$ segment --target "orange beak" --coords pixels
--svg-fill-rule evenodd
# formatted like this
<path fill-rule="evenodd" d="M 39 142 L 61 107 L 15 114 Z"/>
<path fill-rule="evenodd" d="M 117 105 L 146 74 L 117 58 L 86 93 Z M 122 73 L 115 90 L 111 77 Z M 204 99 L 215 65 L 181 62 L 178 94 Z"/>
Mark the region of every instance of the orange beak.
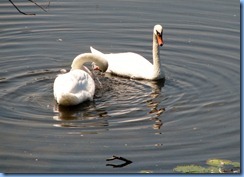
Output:
<path fill-rule="evenodd" d="M 162 46 L 164 43 L 162 36 L 163 35 L 157 35 L 157 41 L 159 46 Z"/>
<path fill-rule="evenodd" d="M 99 70 L 101 69 L 97 66 L 96 66 L 92 69 L 95 70 Z"/>

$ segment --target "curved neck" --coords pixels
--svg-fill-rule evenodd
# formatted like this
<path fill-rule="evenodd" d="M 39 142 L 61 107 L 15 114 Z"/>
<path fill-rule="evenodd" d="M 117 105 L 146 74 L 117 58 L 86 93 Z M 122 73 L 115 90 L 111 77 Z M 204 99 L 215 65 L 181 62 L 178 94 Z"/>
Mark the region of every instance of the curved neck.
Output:
<path fill-rule="evenodd" d="M 160 54 L 159 49 L 159 47 L 157 41 L 156 35 L 153 32 L 153 44 L 152 48 L 153 46 L 152 50 L 153 60 L 154 73 L 155 77 L 157 77 L 161 75 L 161 66 L 159 54 Z"/>
<path fill-rule="evenodd" d="M 76 56 L 72 63 L 71 68 L 74 69 L 82 69 L 83 65 L 88 62 L 94 62 L 99 66 L 102 71 L 106 71 L 106 70 L 108 66 L 107 60 L 103 58 L 102 57 L 95 54 L 89 53 L 83 53 L 85 54 L 81 54 L 77 56 Z"/>

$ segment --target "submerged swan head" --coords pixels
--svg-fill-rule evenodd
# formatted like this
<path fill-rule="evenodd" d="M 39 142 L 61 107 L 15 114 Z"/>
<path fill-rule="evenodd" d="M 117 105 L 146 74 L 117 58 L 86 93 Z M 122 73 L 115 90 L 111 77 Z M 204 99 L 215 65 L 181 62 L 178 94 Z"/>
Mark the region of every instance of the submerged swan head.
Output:
<path fill-rule="evenodd" d="M 158 24 L 154 26 L 154 30 L 153 30 L 155 37 L 156 35 L 158 45 L 161 46 L 164 44 L 163 37 L 163 27 L 160 25 Z"/>

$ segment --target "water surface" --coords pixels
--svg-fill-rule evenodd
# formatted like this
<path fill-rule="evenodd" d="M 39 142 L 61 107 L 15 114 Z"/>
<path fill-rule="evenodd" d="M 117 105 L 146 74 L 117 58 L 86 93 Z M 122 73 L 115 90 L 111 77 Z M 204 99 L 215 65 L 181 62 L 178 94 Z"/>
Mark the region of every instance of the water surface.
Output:
<path fill-rule="evenodd" d="M 240 5 L 238 1 L 185 0 L 145 1 L 132 0 L 128 1 L 94 0 L 87 2 L 82 2 L 61 0 L 57 2 L 52 0 L 47 13 L 28 3 L 19 3 L 20 7 L 27 12 L 36 12 L 37 16 L 26 16 L 19 14 L 9 2 L 0 2 L 1 9 L 0 38 L 0 98 L 1 102 L 0 111 L 0 171 L 6 173 L 36 172 L 47 173 L 138 173 L 142 172 L 163 173 L 173 173 L 173 168 L 178 165 L 193 164 L 204 165 L 206 160 L 210 158 L 221 158 L 240 162 Z M 166 79 L 157 82 L 132 80 L 107 74 L 98 76 L 103 84 L 103 88 L 98 88 L 93 102 L 87 102 L 71 108 L 59 107 L 53 98 L 52 85 L 55 78 L 62 68 L 69 70 L 73 58 L 80 53 L 89 52 L 90 45 L 106 53 L 131 51 L 142 54 L 152 62 L 151 51 L 153 25 L 160 23 L 164 28 L 164 45 L 161 49 L 161 61 L 166 75 Z M 114 155 L 125 158 L 133 162 L 124 166 L 122 160 L 105 161 Z"/>

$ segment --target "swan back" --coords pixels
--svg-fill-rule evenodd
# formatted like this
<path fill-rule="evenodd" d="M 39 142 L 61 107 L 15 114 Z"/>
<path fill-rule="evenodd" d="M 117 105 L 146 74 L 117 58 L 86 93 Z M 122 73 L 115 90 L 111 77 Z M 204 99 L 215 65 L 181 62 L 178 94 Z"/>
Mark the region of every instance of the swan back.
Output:
<path fill-rule="evenodd" d="M 99 66 L 101 71 L 106 71 L 108 67 L 108 63 L 107 60 L 102 57 L 102 56 L 90 53 L 85 53 L 77 56 L 76 56 L 71 65 L 71 69 L 70 72 L 64 74 L 58 75 L 54 82 L 53 88 L 54 96 L 58 103 L 58 104 L 63 105 L 76 105 L 87 100 L 93 100 L 94 95 L 95 91 L 95 83 L 92 77 L 92 74 L 89 69 L 84 66 L 84 63 L 89 62 L 94 62 Z"/>
<path fill-rule="evenodd" d="M 76 105 L 87 100 L 93 100 L 93 98 L 95 91 L 95 85 L 94 81 L 89 74 L 82 70 L 80 70 L 74 69 L 67 73 L 58 75 L 54 82 L 53 88 L 54 92 L 54 96 L 57 101 L 58 104 L 63 105 Z"/>
<path fill-rule="evenodd" d="M 108 68 L 106 72 L 108 72 L 116 75 L 123 76 L 135 79 L 150 79 L 153 72 L 153 65 L 146 59 L 142 56 L 138 54 L 130 52 L 120 53 L 115 53 L 105 54 L 91 47 L 90 48 L 92 53 L 101 56 L 107 60 L 109 64 Z"/>

